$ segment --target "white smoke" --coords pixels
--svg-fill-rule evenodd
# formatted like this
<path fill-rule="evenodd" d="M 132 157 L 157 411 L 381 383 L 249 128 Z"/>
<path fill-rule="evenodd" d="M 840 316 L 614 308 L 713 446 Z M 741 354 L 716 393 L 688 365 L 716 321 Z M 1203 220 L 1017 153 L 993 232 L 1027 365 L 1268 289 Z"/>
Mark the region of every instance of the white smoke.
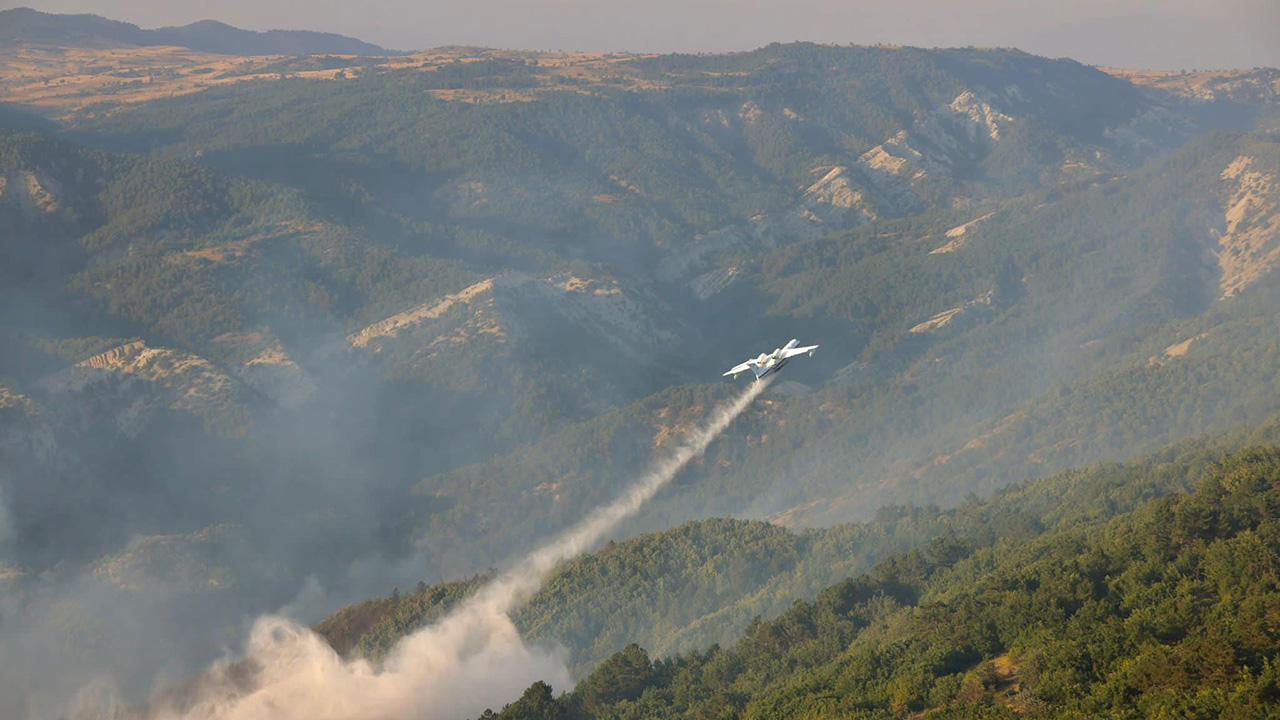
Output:
<path fill-rule="evenodd" d="M 633 514 L 728 427 L 768 385 L 768 380 L 754 383 L 733 400 L 716 408 L 709 422 L 691 434 L 673 454 L 657 462 L 613 503 L 599 508 L 550 543 L 534 551 L 438 623 L 403 638 L 378 667 L 362 659 L 344 660 L 319 636 L 287 619 L 267 616 L 257 621 L 250 634 L 245 660 L 216 667 L 178 699 L 156 700 L 148 715 L 157 720 L 448 720 L 477 716 L 487 707 L 499 706 L 515 698 L 531 683 L 541 679 L 562 690 L 573 684 L 561 652 L 526 646 L 508 613 L 534 593 L 555 566 L 596 545 L 617 523 Z M 100 710 L 82 711 L 79 718 L 104 717 Z"/>
<path fill-rule="evenodd" d="M 693 432 L 673 454 L 653 465 L 641 479 L 634 483 L 613 503 L 597 509 L 554 541 L 533 552 L 514 568 L 505 573 L 481 590 L 469 605 L 490 605 L 495 612 L 506 614 L 516 604 L 535 592 L 547 574 L 558 564 L 580 554 L 597 543 L 622 520 L 634 514 L 692 460 L 703 453 L 712 441 L 728 427 L 770 383 L 770 378 L 753 383 L 733 400 L 716 408 L 707 424 Z"/>

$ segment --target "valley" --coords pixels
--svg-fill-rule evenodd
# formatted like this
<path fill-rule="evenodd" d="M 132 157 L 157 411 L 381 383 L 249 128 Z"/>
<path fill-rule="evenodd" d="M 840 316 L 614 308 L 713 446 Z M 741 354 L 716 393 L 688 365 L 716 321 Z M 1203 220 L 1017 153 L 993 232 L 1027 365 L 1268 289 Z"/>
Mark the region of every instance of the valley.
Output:
<path fill-rule="evenodd" d="M 564 674 L 560 684 L 493 701 L 489 717 L 536 718 L 741 717 L 990 717 L 1257 713 L 1274 698 L 1274 449 L 1280 397 L 1280 87 L 1276 69 L 1172 71 L 1100 67 L 1003 48 L 772 44 L 745 52 L 688 54 L 511 50 L 458 46 L 403 52 L 324 32 L 244 31 L 217 23 L 148 30 L 100 18 L 2 10 L 0 23 L 0 643 L 29 654 L 29 667 L 0 683 L 0 714 L 43 718 L 121 653 L 133 658 L 111 677 L 132 708 L 160 685 L 180 687 L 240 646 L 252 619 L 271 612 L 314 627 L 333 663 L 394 663 L 398 641 L 435 622 L 683 447 L 711 410 L 743 392 L 719 376 L 733 361 L 800 336 L 822 350 L 789 368 L 643 506 L 561 565 L 508 618 L 516 649 Z M 1235 552 L 1252 553 L 1247 573 L 1227 562 Z M 950 623 L 964 631 L 951 641 L 933 630 Z"/>

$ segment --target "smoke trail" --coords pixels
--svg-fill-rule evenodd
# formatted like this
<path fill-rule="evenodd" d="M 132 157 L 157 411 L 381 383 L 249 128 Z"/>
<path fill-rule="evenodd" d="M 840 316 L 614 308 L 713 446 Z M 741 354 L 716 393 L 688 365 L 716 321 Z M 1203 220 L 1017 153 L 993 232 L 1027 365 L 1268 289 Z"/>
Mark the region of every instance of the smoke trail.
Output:
<path fill-rule="evenodd" d="M 769 386 L 767 380 L 754 383 L 731 401 L 715 408 L 709 422 L 691 434 L 673 454 L 659 461 L 609 505 L 598 508 L 553 541 L 535 551 L 493 581 L 439 623 L 416 631 L 399 641 L 379 668 L 364 660 L 343 660 L 321 637 L 283 618 L 269 617 L 259 619 L 251 632 L 245 660 L 216 667 L 179 696 L 154 702 L 148 717 L 165 720 L 450 720 L 478 715 L 483 709 L 515 698 L 532 682 L 542 679 L 561 689 L 573 684 L 561 653 L 525 646 L 508 613 L 529 597 L 556 566 L 593 546 L 621 521 L 635 513 L 699 454 Z M 112 717 L 97 709 L 72 714 L 72 718 Z"/>
<path fill-rule="evenodd" d="M 708 424 L 696 430 L 675 453 L 659 462 L 610 505 L 598 508 L 555 541 L 531 553 L 523 562 L 496 579 L 479 592 L 473 604 L 491 606 L 495 612 L 508 613 L 513 606 L 533 593 L 545 577 L 556 565 L 581 553 L 596 543 L 620 522 L 635 513 L 693 459 L 702 454 L 714 439 L 764 391 L 772 377 L 753 383 L 732 401 L 717 408 Z"/>

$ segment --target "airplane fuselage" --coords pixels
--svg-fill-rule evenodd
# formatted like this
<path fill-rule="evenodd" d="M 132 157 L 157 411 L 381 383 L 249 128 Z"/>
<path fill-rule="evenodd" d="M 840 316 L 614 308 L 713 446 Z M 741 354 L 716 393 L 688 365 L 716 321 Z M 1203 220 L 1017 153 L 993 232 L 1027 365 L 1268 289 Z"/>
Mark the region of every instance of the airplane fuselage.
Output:
<path fill-rule="evenodd" d="M 770 358 L 767 362 L 765 369 L 756 379 L 761 379 L 769 375 L 779 372 L 787 364 L 788 360 L 784 359 Z"/>
<path fill-rule="evenodd" d="M 801 354 L 811 354 L 817 349 L 816 345 L 798 349 L 798 340 L 792 339 L 789 343 L 769 353 L 762 353 L 729 370 L 725 375 L 736 375 L 741 372 L 751 371 L 757 381 L 769 375 L 777 373 L 787 364 L 791 357 Z"/>

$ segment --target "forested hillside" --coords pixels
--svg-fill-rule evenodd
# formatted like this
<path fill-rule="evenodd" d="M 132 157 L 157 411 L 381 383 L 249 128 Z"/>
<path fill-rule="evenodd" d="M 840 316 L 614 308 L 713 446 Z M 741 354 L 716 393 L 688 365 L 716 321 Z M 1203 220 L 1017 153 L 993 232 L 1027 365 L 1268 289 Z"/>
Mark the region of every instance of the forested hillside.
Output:
<path fill-rule="evenodd" d="M 1279 410 L 1280 116 L 1269 70 L 1169 76 L 1106 70 L 1005 49 L 770 45 L 750 52 L 667 56 L 442 48 L 389 57 L 315 36 L 244 35 L 211 25 L 152 32 L 100 19 L 11 12 L 0 39 L 0 187 L 0 619 L 62 668 L 100 666 L 120 654 L 128 617 L 182 629 L 199 616 L 208 632 L 187 646 L 138 655 L 134 692 L 159 668 L 190 673 L 234 642 L 247 614 L 283 608 L 310 621 L 399 586 L 399 598 L 354 605 L 324 625 L 335 647 L 374 658 L 531 546 L 569 526 L 673 451 L 736 388 L 719 376 L 728 366 L 796 338 L 822 347 L 787 372 L 598 553 L 568 563 L 515 619 L 525 635 L 568 645 L 574 670 L 585 672 L 633 640 L 661 657 L 731 643 L 751 622 L 940 538 L 962 538 L 967 556 L 997 542 L 979 526 L 1020 495 L 1002 488 L 1097 462 L 1138 458 L 1180 441 L 1259 423 Z M 1040 504 L 1003 529 L 1023 539 L 1070 530 Z M 1056 478 L 1058 492 L 1115 471 L 1105 468 Z M 952 571 L 939 568 L 910 587 L 923 598 Z M 902 707 L 949 705 L 930 685 Z M 1093 519 L 1134 509 L 1120 501 Z"/>
<path fill-rule="evenodd" d="M 1189 490 L 1208 467 L 1240 449 L 1280 438 L 1280 425 L 1274 417 L 1252 430 L 1185 442 L 1133 463 L 1099 465 L 1005 488 L 986 501 L 973 496 L 954 508 L 912 505 L 886 506 L 867 521 L 796 532 L 761 522 L 711 519 L 617 543 L 564 565 L 514 617 L 526 638 L 567 646 L 574 671 L 584 676 L 597 664 L 632 641 L 658 657 L 734 643 L 754 619 L 781 616 L 795 601 L 815 597 L 829 583 L 863 574 L 890 558 L 926 548 L 943 539 L 976 549 L 1002 543 L 1015 546 L 1046 534 L 1089 526 L 1132 511 L 1155 498 Z M 342 653 L 378 658 L 403 636 L 434 620 L 485 580 L 478 576 L 465 582 L 433 586 L 421 584 L 412 592 L 350 606 L 324 620 L 316 627 Z"/>
<path fill-rule="evenodd" d="M 1210 462 L 1183 459 L 1072 477 L 1097 491 L 1069 522 L 1036 528 L 1026 515 L 988 516 L 987 537 L 961 531 L 940 536 L 923 548 L 878 564 L 872 571 L 835 585 L 772 620 L 755 621 L 735 645 L 655 660 L 633 644 L 603 662 L 570 693 L 556 698 L 546 684 L 533 685 L 520 700 L 487 717 L 519 718 L 726 717 L 898 717 L 920 713 L 955 718 L 1044 717 L 1271 717 L 1280 687 L 1275 664 L 1280 537 L 1278 533 L 1280 450 L 1260 447 Z M 1187 482 L 1191 491 L 1150 500 Z"/>
<path fill-rule="evenodd" d="M 1276 410 L 1276 364 L 1263 360 L 1276 352 L 1275 279 L 1258 273 L 1244 289 L 1226 295 L 1222 259 L 1234 252 L 1261 259 L 1271 250 L 1240 247 L 1209 255 L 1211 232 L 1196 237 L 1192 227 L 1224 227 L 1235 190 L 1226 170 L 1241 157 L 1258 157 L 1259 167 L 1280 167 L 1274 138 L 1258 135 L 1217 137 L 1124 178 L 1061 195 L 1032 197 L 967 230 L 963 249 L 932 255 L 942 238 L 876 237 L 869 232 L 788 246 L 776 253 L 794 258 L 788 269 L 805 293 L 827 298 L 850 292 L 850 319 L 888 308 L 859 358 L 838 373 L 841 380 L 801 397 L 771 397 L 731 431 L 736 441 L 717 444 L 695 475 L 650 512 L 667 524 L 702 514 L 740 513 L 778 514 L 787 523 L 826 524 L 865 516 L 881 504 L 906 500 L 959 502 L 969 491 L 988 493 L 1023 472 L 1046 473 L 1103 458 L 1133 456 L 1188 436 L 1260 420 Z M 533 520 L 526 505 L 504 516 L 493 500 L 510 491 L 505 479 L 517 478 L 517 490 L 556 486 L 557 493 L 531 493 L 552 513 L 599 502 L 598 488 L 617 488 L 640 467 L 664 432 L 708 404 L 701 394 L 669 392 L 549 437 L 534 448 L 421 482 L 418 492 L 449 501 L 424 532 L 431 539 L 462 517 L 501 519 L 485 541 L 503 542 Z M 1274 207 L 1275 200 L 1252 196 L 1250 208 Z M 848 268 L 847 281 L 831 268 Z"/>

